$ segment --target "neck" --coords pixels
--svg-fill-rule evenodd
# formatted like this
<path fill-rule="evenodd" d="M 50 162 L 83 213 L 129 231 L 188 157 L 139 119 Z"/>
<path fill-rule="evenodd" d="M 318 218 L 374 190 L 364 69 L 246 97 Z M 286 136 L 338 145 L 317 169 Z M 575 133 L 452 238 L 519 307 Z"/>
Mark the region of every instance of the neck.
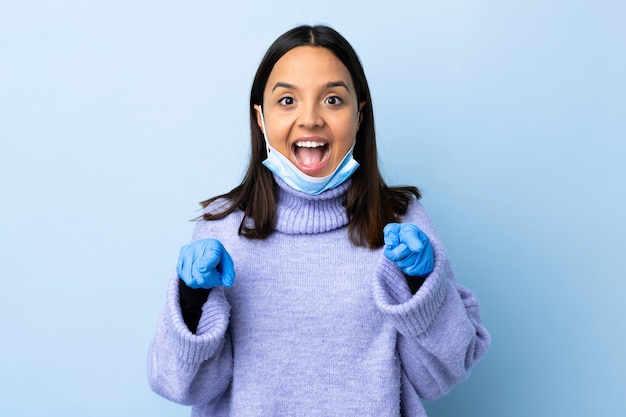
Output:
<path fill-rule="evenodd" d="M 340 228 L 348 224 L 348 217 L 343 203 L 351 181 L 347 181 L 337 187 L 317 195 L 312 195 L 295 190 L 278 177 L 274 176 L 279 188 L 277 204 L 277 212 L 276 231 L 288 234 L 306 234 L 321 233 Z"/>

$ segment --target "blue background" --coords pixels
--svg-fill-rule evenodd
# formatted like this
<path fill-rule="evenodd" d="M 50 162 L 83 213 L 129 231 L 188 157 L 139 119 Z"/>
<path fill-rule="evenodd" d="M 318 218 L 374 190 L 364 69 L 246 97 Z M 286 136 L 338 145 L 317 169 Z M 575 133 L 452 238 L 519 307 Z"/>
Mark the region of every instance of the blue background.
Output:
<path fill-rule="evenodd" d="M 232 188 L 240 181 L 248 155 L 248 94 L 254 72 L 266 48 L 280 33 L 300 23 L 329 23 L 349 39 L 361 57 L 372 89 L 384 176 L 390 184 L 410 183 L 422 187 L 425 204 L 447 245 L 461 282 L 479 294 L 485 323 L 494 338 L 492 348 L 475 369 L 470 380 L 457 386 L 447 398 L 427 404 L 431 416 L 613 416 L 623 410 L 626 340 L 624 291 L 625 214 L 626 8 L 621 1 L 514 1 L 480 0 L 341 2 L 335 0 L 227 2 L 199 1 L 24 1 L 0 5 L 0 253 L 2 277 L 0 281 L 0 414 L 7 416 L 188 416 L 190 409 L 166 401 L 150 392 L 145 375 L 146 349 L 151 339 L 180 246 L 189 240 L 199 201 Z"/>

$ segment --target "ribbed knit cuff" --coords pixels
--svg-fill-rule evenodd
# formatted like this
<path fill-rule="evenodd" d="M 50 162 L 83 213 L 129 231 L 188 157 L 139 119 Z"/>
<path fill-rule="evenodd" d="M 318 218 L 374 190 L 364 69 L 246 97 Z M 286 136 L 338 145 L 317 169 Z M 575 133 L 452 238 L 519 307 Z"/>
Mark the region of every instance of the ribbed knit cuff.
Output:
<path fill-rule="evenodd" d="M 392 261 L 384 257 L 379 265 L 373 291 L 374 300 L 378 308 L 394 325 L 401 334 L 408 336 L 418 336 L 427 331 L 434 320 L 444 299 L 448 287 L 447 279 L 443 270 L 443 261 L 445 254 L 435 249 L 435 267 L 415 295 L 411 294 L 403 273 Z"/>
<path fill-rule="evenodd" d="M 179 302 L 178 277 L 174 277 L 170 282 L 167 299 L 168 317 L 170 324 L 169 328 L 172 333 L 176 353 L 181 367 L 191 370 L 198 367 L 202 362 L 213 356 L 223 343 L 229 320 L 230 306 L 225 297 L 223 288 L 213 288 L 204 306 L 196 334 L 190 331 L 183 319 Z"/>

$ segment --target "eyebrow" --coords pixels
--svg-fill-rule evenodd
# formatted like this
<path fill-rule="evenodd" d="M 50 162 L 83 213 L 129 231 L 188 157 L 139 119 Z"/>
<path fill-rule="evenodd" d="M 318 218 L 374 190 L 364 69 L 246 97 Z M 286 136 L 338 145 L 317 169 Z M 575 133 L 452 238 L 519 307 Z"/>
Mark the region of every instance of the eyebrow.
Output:
<path fill-rule="evenodd" d="M 342 81 L 337 81 L 333 82 L 329 82 L 326 84 L 326 88 L 340 87 L 344 87 L 348 92 L 350 91 L 346 83 Z"/>
<path fill-rule="evenodd" d="M 337 87 L 341 87 L 345 88 L 348 92 L 350 91 L 346 83 L 342 81 L 331 81 L 333 82 L 328 82 L 325 86 L 326 89 Z M 272 87 L 272 92 L 276 90 L 277 88 L 296 89 L 296 87 L 292 84 L 291 84 L 284 82 L 278 82 Z"/>
<path fill-rule="evenodd" d="M 283 82 L 278 82 L 273 86 L 272 91 L 272 92 L 278 88 L 295 89 L 295 86 L 291 84 Z"/>

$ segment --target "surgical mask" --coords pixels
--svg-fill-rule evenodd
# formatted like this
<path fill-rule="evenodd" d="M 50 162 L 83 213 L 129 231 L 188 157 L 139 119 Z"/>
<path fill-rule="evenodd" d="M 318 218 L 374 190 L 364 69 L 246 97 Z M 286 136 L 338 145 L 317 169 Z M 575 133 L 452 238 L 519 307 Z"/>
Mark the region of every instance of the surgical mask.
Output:
<path fill-rule="evenodd" d="M 267 152 L 267 159 L 262 162 L 263 165 L 294 189 L 312 195 L 317 195 L 327 190 L 333 189 L 346 181 L 359 166 L 359 164 L 353 157 L 353 151 L 356 141 L 349 150 L 333 173 L 324 177 L 313 177 L 306 174 L 301 171 L 286 157 L 274 148 L 270 146 L 266 133 L 263 114 L 261 106 L 259 106 L 263 131 Z"/>

